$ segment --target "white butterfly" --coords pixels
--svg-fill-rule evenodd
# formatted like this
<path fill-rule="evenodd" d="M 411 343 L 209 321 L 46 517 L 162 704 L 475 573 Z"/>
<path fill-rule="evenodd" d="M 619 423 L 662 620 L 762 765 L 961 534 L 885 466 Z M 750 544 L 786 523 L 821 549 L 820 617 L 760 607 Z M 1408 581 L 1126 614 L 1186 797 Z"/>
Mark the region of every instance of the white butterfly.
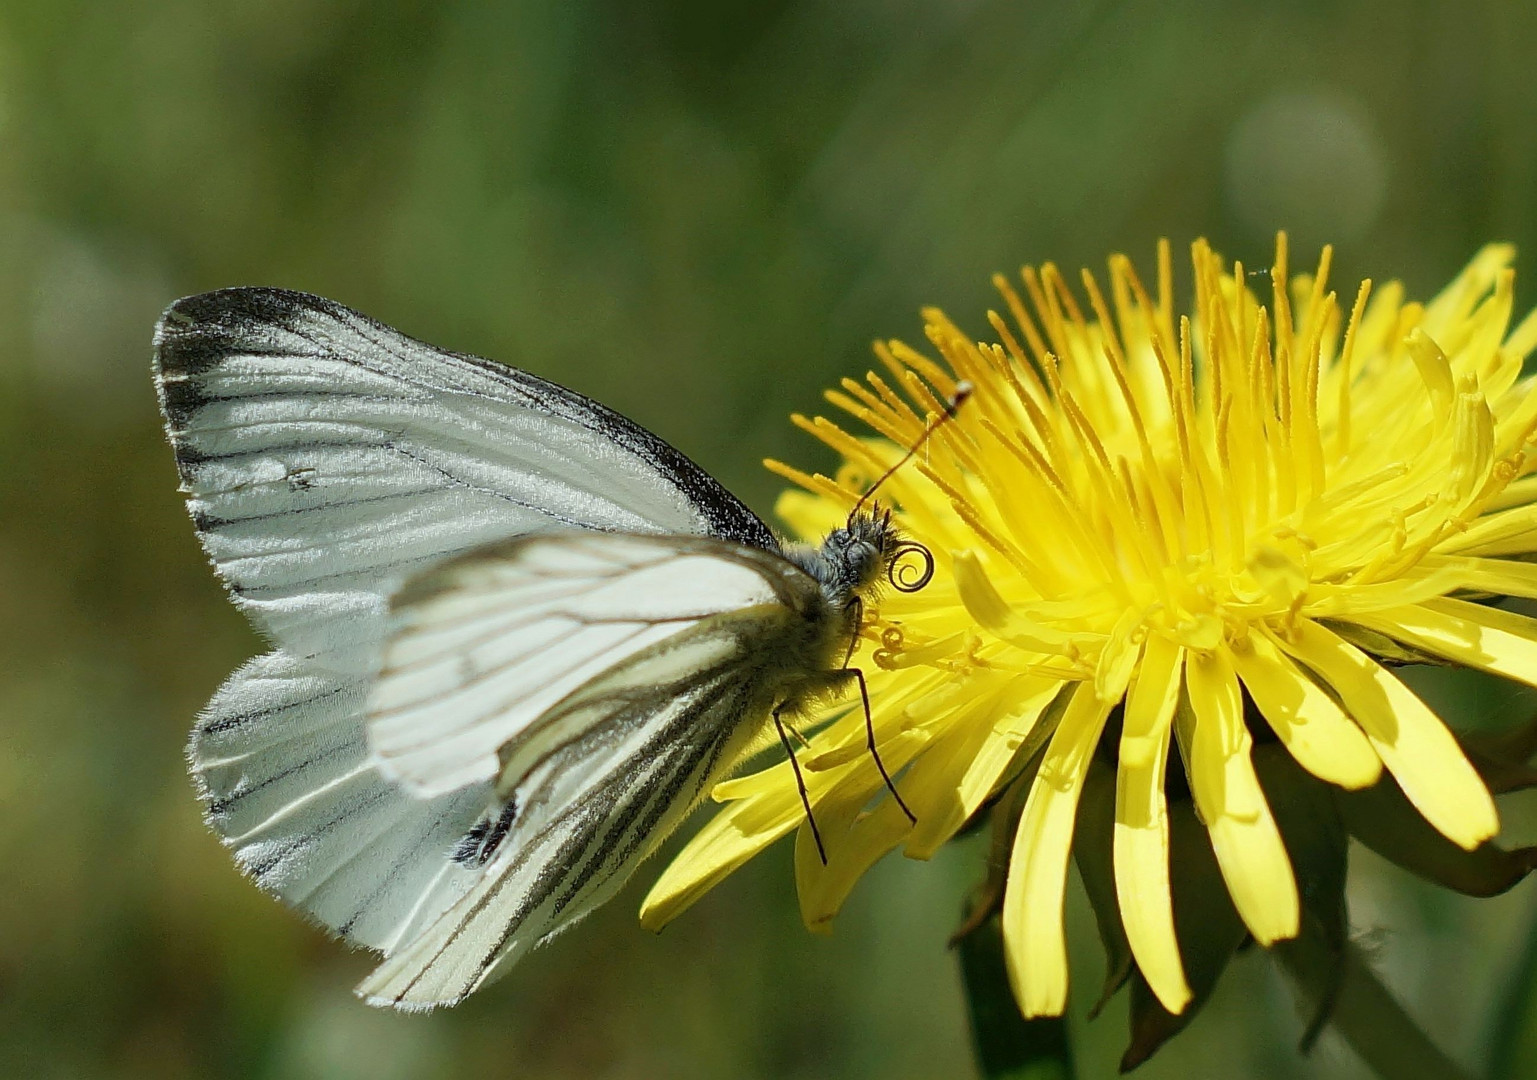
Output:
<path fill-rule="evenodd" d="M 203 546 L 236 602 L 274 645 L 235 673 L 201 713 L 188 752 L 210 822 L 254 880 L 342 936 L 387 958 L 357 989 L 371 1003 L 414 1009 L 454 1003 L 608 898 L 698 802 L 769 721 L 859 677 L 846 669 L 866 598 L 913 544 L 900 539 L 886 517 L 856 512 L 817 549 L 781 543 L 760 519 L 678 450 L 598 403 L 511 367 L 425 345 L 333 302 L 300 293 L 246 287 L 186 298 L 169 307 L 155 330 L 155 381 L 193 520 Z"/>

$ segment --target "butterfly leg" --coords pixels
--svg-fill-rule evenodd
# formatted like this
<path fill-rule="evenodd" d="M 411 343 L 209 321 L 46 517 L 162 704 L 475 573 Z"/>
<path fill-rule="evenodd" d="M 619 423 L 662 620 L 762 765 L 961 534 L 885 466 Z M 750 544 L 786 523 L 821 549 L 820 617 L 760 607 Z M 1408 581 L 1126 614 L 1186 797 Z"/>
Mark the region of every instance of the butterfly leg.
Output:
<path fill-rule="evenodd" d="M 916 816 L 904 801 L 878 752 L 868 689 L 863 670 L 853 667 L 847 667 L 832 674 L 836 676 L 854 678 L 858 683 L 863 707 L 868 750 L 877 767 L 884 782 L 897 804 L 913 825 L 917 823 Z"/>
<path fill-rule="evenodd" d="M 794 723 L 786 721 L 785 727 L 790 736 L 799 744 L 801 748 L 808 751 L 812 748 L 808 738 L 804 735 Z"/>
<path fill-rule="evenodd" d="M 781 704 L 773 709 L 772 716 L 775 726 L 791 764 L 798 790 L 822 864 L 827 865 L 827 858 L 822 838 L 814 817 L 802 771 L 789 737 L 786 726 L 781 717 L 781 712 L 784 706 Z"/>

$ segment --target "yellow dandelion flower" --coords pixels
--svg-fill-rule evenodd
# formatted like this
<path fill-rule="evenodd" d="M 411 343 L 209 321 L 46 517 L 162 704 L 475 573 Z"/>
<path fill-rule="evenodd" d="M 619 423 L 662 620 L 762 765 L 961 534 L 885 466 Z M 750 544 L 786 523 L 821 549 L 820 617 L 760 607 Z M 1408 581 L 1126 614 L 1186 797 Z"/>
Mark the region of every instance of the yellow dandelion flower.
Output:
<path fill-rule="evenodd" d="M 1124 256 L 1110 259 L 1107 291 L 1088 271 L 1074 290 L 1053 265 L 993 279 L 1007 315 L 988 312 L 995 343 L 976 343 L 937 309 L 923 312 L 933 357 L 896 341 L 876 346 L 884 372 L 845 382 L 827 400 L 871 430 L 859 438 L 825 418 L 794 420 L 844 458 L 837 480 L 768 463 L 800 488 L 781 497 L 778 511 L 798 534 L 815 539 L 840 522 L 866 483 L 912 446 L 963 380 L 975 389 L 969 402 L 881 492 L 905 533 L 933 551 L 940 571 L 921 593 L 888 595 L 866 618 L 857 663 L 866 667 L 881 755 L 917 822 L 887 796 L 866 747 L 863 712 L 839 701 L 807 725 L 806 786 L 828 857 L 819 859 L 787 761 L 719 785 L 713 795 L 726 805 L 670 865 L 644 903 L 642 922 L 659 927 L 769 843 L 798 828 L 795 869 L 806 924 L 825 927 L 865 870 L 892 848 L 926 859 L 1006 789 L 1020 793 L 1002 888 L 1002 922 L 1011 983 L 1026 1016 L 1060 1014 L 1069 985 L 1062 916 L 1067 869 L 1085 787 L 1102 789 L 1108 850 L 1104 867 L 1131 961 L 1167 1014 L 1180 1014 L 1194 996 L 1171 897 L 1170 762 L 1178 761 L 1241 932 L 1268 946 L 1297 936 L 1308 915 L 1293 871 L 1305 828 L 1287 824 L 1274 792 L 1290 771 L 1339 791 L 1390 790 L 1384 771 L 1424 822 L 1462 851 L 1487 848 L 1499 825 L 1490 790 L 1456 739 L 1388 664 L 1431 657 L 1537 685 L 1537 620 L 1484 602 L 1490 597 L 1536 597 L 1537 483 L 1529 446 L 1537 423 L 1537 385 L 1520 371 L 1537 338 L 1537 317 L 1512 329 L 1512 250 L 1489 246 L 1432 302 L 1410 303 L 1399 285 L 1360 284 L 1347 311 L 1329 287 L 1329 249 L 1313 274 L 1290 276 L 1284 235 L 1267 282 L 1195 243 L 1193 308 L 1176 313 L 1169 248 L 1162 244 L 1151 293 Z M 1527 869 L 1493 874 L 1506 886 Z"/>

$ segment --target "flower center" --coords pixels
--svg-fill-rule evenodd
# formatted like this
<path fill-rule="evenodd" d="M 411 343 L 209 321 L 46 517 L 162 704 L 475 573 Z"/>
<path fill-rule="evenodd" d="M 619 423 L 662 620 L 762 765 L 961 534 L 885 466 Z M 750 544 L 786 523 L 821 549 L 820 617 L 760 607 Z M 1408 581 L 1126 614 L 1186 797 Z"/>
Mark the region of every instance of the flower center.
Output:
<path fill-rule="evenodd" d="M 911 399 L 936 408 L 960 378 L 977 386 L 976 397 L 918 470 L 939 489 L 957 521 L 929 522 L 905 499 L 902 525 L 927 541 L 929 524 L 970 544 L 952 543 L 960 601 L 973 621 L 1008 643 L 1046 657 L 1052 672 L 1100 670 L 1151 632 L 1198 651 L 1241 641 L 1257 623 L 1284 634 L 1301 614 L 1327 616 L 1346 588 L 1411 584 L 1430 573 L 1421 564 L 1437 543 L 1492 505 L 1520 470 L 1537 412 L 1502 446 L 1487 399 L 1510 385 L 1520 361 L 1472 365 L 1469 348 L 1449 359 L 1432 336 L 1445 320 L 1392 294 L 1373 304 L 1371 283 L 1362 283 L 1347 318 L 1328 285 L 1329 249 L 1314 274 L 1289 278 L 1284 240 L 1271 270 L 1268 304 L 1251 291 L 1241 263 L 1228 270 L 1204 242 L 1194 245 L 1195 314 L 1174 320 L 1168 249 L 1161 248 L 1155 300 L 1123 257 L 1111 261 L 1108 297 L 1088 271 L 1082 276 L 1085 309 L 1053 265 L 1023 271 L 1024 297 L 1003 277 L 994 279 L 1010 318 L 988 313 L 998 343 L 974 343 L 937 310 L 926 311 L 927 333 L 950 370 L 895 342 L 880 352 Z M 926 420 L 872 373 L 868 387 L 849 381 L 831 399 L 901 446 Z M 904 631 L 879 653 L 886 664 L 936 663 L 942 642 L 959 649 L 963 640 Z M 882 454 L 824 421 L 797 420 L 855 462 L 879 467 Z M 1504 325 L 1511 286 L 1502 276 L 1492 298 L 1458 325 Z"/>

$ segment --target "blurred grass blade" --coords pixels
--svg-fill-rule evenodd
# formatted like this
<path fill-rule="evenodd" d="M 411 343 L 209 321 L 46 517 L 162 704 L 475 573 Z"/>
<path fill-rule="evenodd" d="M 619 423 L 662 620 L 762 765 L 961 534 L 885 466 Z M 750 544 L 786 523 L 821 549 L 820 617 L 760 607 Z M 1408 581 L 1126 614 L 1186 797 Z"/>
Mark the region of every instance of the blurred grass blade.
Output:
<path fill-rule="evenodd" d="M 1006 971 L 1000 920 L 995 915 L 977 926 L 957 941 L 979 1074 L 985 1080 L 1070 1080 L 1074 1077 L 1071 1048 L 1066 1021 L 1061 1016 L 1026 1020 L 1021 1014 L 1012 993 Z"/>
<path fill-rule="evenodd" d="M 1537 1075 L 1537 919 L 1533 919 L 1524 950 L 1494 1017 L 1489 1049 L 1489 1080 L 1510 1080 Z"/>

